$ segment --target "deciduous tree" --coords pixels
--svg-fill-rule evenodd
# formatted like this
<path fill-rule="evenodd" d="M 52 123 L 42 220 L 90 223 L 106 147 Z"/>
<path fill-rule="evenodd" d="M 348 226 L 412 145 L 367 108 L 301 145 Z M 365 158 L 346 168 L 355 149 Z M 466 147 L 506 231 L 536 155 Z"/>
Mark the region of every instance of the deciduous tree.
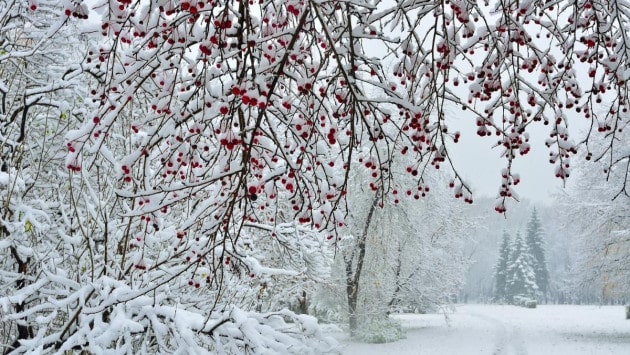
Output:
<path fill-rule="evenodd" d="M 368 187 L 354 182 L 350 187 L 348 227 L 344 230 L 348 235 L 342 242 L 338 258 L 343 258 L 346 277 L 345 283 L 351 332 L 356 331 L 360 324 L 367 320 L 383 318 L 391 312 L 412 309 L 424 310 L 433 309 L 450 300 L 462 282 L 464 271 L 468 264 L 461 252 L 463 240 L 474 224 L 461 218 L 462 209 L 446 202 L 448 190 L 435 191 L 430 194 L 421 190 L 418 199 L 399 199 L 395 196 L 388 199 L 374 194 Z M 434 172 L 427 175 L 426 179 L 435 182 L 441 177 Z M 353 181 L 362 181 L 357 175 Z"/>
<path fill-rule="evenodd" d="M 591 301 L 611 302 L 626 299 L 630 293 L 630 284 L 626 278 L 630 269 L 630 198 L 625 188 L 629 185 L 628 170 L 628 161 L 609 170 L 609 161 L 623 160 L 623 154 L 613 152 L 607 142 L 599 140 L 591 142 L 591 152 L 585 155 L 592 154 L 591 160 L 597 160 L 594 165 L 585 160 L 576 166 L 576 178 L 571 180 L 566 190 L 555 198 L 560 220 L 571 219 L 571 223 L 564 223 L 564 230 L 576 244 L 570 256 L 574 261 L 571 291 L 580 298 Z M 627 129 L 620 132 L 619 139 L 615 144 L 629 141 Z"/>

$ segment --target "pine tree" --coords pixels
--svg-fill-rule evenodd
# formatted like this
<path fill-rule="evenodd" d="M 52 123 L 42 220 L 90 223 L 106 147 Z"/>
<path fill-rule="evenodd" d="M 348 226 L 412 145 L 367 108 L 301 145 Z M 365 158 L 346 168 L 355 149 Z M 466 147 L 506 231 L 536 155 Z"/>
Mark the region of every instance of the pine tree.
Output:
<path fill-rule="evenodd" d="M 526 242 L 532 256 L 533 260 L 532 266 L 535 274 L 536 284 L 538 286 L 538 290 L 543 296 L 547 294 L 549 283 L 549 274 L 546 263 L 545 252 L 545 247 L 543 239 L 544 231 L 540 221 L 538 218 L 536 209 L 534 209 L 531 217 L 527 225 L 527 233 Z"/>
<path fill-rule="evenodd" d="M 527 243 L 520 233 L 517 233 L 510 255 L 510 260 L 508 264 L 508 274 L 506 286 L 506 293 L 508 301 L 514 301 L 514 297 L 518 296 L 523 297 L 533 297 L 538 289 L 535 276 L 534 270 L 532 266 L 533 258 L 529 250 Z"/>
<path fill-rule="evenodd" d="M 499 256 L 496 264 L 494 270 L 495 287 L 494 292 L 494 302 L 501 302 L 506 300 L 506 291 L 508 272 L 508 266 L 511 248 L 510 243 L 510 236 L 505 230 L 503 233 L 502 241 L 500 245 Z"/>

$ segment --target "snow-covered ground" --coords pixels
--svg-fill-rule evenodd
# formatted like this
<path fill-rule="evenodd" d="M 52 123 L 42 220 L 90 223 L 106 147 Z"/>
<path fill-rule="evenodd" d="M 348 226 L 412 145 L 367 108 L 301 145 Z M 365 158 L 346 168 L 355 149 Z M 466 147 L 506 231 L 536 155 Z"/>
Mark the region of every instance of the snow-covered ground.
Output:
<path fill-rule="evenodd" d="M 513 306 L 485 305 L 462 305 L 456 307 L 456 311 L 449 314 L 446 322 L 443 314 L 430 314 L 424 315 L 408 314 L 396 316 L 407 330 L 406 339 L 387 344 L 367 344 L 354 342 L 339 334 L 342 354 L 379 355 L 391 354 L 395 355 L 418 354 L 445 355 L 487 354 L 498 355 L 536 355 L 540 354 L 567 355 L 630 355 L 630 320 L 625 320 L 625 312 L 622 306 L 608 306 L 542 305 L 535 309 L 529 309 Z"/>

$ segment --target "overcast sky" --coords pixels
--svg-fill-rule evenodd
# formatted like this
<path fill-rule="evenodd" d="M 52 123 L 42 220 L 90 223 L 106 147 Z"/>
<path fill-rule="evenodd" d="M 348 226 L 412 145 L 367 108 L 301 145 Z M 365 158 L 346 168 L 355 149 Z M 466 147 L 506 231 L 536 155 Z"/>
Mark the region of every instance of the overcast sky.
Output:
<path fill-rule="evenodd" d="M 497 197 L 501 182 L 501 169 L 506 166 L 506 159 L 499 157 L 502 151 L 500 147 L 492 148 L 497 141 L 496 137 L 479 137 L 476 133 L 475 117 L 463 111 L 448 121 L 456 126 L 463 133 L 459 143 L 451 145 L 451 153 L 459 173 L 463 176 L 472 188 L 475 196 Z M 520 198 L 529 199 L 538 203 L 546 203 L 551 202 L 551 193 L 563 187 L 561 179 L 555 177 L 555 165 L 549 163 L 549 150 L 544 143 L 551 127 L 538 124 L 531 127 L 530 134 L 531 151 L 526 156 L 518 156 L 513 166 L 514 172 L 520 174 L 521 182 L 517 185 L 516 190 Z M 575 115 L 570 122 L 570 132 L 575 142 L 579 142 L 581 133 L 588 127 L 589 121 Z"/>

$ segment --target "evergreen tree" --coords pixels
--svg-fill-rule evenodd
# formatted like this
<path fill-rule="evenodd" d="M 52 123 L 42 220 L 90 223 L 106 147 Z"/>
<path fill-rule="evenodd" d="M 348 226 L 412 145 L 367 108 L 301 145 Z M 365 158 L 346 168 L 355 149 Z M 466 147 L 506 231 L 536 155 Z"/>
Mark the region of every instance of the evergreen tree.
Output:
<path fill-rule="evenodd" d="M 532 266 L 533 258 L 530 253 L 527 243 L 520 233 L 517 233 L 510 255 L 510 259 L 508 263 L 506 289 L 506 296 L 509 301 L 513 301 L 515 296 L 528 297 L 533 297 L 538 289 L 535 276 L 534 270 Z"/>
<path fill-rule="evenodd" d="M 501 302 L 506 300 L 506 288 L 508 273 L 508 266 L 511 248 L 510 243 L 510 237 L 508 233 L 504 230 L 502 240 L 500 245 L 499 256 L 496 264 L 494 270 L 495 287 L 494 292 L 494 302 Z"/>
<path fill-rule="evenodd" d="M 526 242 L 532 256 L 532 266 L 535 274 L 536 284 L 538 286 L 538 290 L 543 296 L 547 294 L 549 283 L 549 273 L 547 267 L 545 255 L 545 247 L 543 239 L 544 231 L 540 221 L 538 218 L 536 209 L 534 209 L 531 217 L 527 225 L 527 233 Z"/>

